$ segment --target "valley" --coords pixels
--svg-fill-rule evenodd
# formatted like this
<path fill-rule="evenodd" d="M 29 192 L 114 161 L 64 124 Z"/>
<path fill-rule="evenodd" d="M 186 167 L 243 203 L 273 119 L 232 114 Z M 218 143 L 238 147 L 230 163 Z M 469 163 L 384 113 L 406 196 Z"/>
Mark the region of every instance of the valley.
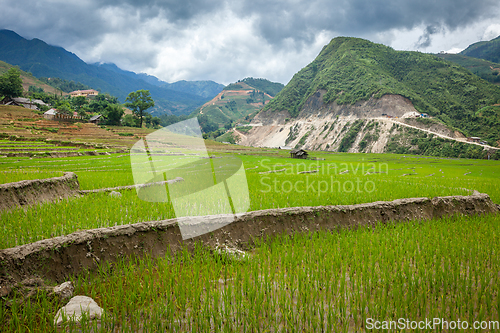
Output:
<path fill-rule="evenodd" d="M 80 99 L 83 104 L 75 106 L 72 99 L 63 97 L 58 102 L 67 108 L 64 118 L 44 117 L 43 111 L 0 104 L 0 324 L 4 332 L 284 332 L 370 332 L 373 318 L 408 318 L 414 322 L 437 318 L 487 324 L 498 330 L 500 311 L 500 256 L 500 87 L 496 84 L 496 64 L 466 58 L 401 51 L 358 38 L 336 37 L 285 86 L 268 80 L 248 77 L 223 87 L 211 81 L 180 81 L 170 84 L 148 75 L 124 71 L 111 64 L 87 64 L 40 41 L 25 41 L 19 36 L 3 31 L 1 35 L 62 56 L 62 66 L 57 72 L 123 95 L 127 89 L 149 88 L 161 107 L 151 111 L 155 115 L 166 113 L 159 123 L 143 126 L 123 121 L 138 118 L 118 102 L 109 107 L 110 94 Z M 74 294 L 89 297 L 102 312 L 80 318 L 61 315 Z M 23 72 L 24 90 L 44 90 L 63 96 L 62 92 Z M 27 66 L 38 74 L 49 69 L 26 52 Z M 119 114 L 113 125 L 84 118 L 107 115 L 114 110 Z M 90 74 L 98 70 L 106 80 L 93 81 Z M 87 68 L 87 75 L 75 76 L 75 68 Z M 0 63 L 2 73 L 11 65 Z M 55 292 L 64 286 L 71 287 L 64 292 Z M 492 45 L 481 43 L 481 47 L 490 50 Z M 470 64 L 471 71 L 457 63 Z M 301 156 L 294 149 L 306 150 Z"/>

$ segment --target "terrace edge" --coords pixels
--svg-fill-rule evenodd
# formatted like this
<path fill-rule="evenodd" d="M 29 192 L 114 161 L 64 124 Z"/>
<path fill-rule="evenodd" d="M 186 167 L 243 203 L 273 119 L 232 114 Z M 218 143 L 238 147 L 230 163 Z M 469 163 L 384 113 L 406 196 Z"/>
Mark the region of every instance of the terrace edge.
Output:
<path fill-rule="evenodd" d="M 96 269 L 101 262 L 114 262 L 122 258 L 148 255 L 153 258 L 177 252 L 185 246 L 192 250 L 197 242 L 211 248 L 224 245 L 245 250 L 252 248 L 257 238 L 271 238 L 283 233 L 308 232 L 323 230 L 337 230 L 341 228 L 355 228 L 359 226 L 373 226 L 400 221 L 423 221 L 447 216 L 460 215 L 469 216 L 499 213 L 500 207 L 492 202 L 489 196 L 475 191 L 473 195 L 426 198 L 411 198 L 352 205 L 283 208 L 263 210 L 234 215 L 218 215 L 180 218 L 147 222 L 81 231 L 12 248 L 0 250 L 0 288 L 7 287 L 28 278 L 38 277 L 55 282 L 61 282 L 74 274 Z M 179 223 L 184 226 L 201 222 L 211 227 L 219 223 L 226 225 L 212 232 L 186 240 L 182 239 Z"/>
<path fill-rule="evenodd" d="M 31 205 L 44 202 L 71 197 L 79 194 L 79 182 L 76 174 L 72 172 L 66 172 L 60 177 L 56 177 L 45 179 L 26 180 L 4 184 L 0 184 L 0 211 L 20 206 Z"/>

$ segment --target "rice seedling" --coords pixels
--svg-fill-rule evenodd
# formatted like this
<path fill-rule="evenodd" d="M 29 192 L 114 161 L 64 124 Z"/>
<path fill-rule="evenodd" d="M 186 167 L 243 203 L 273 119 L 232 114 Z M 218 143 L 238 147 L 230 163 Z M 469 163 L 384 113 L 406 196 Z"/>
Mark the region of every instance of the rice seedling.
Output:
<path fill-rule="evenodd" d="M 185 251 L 154 260 L 147 257 L 124 260 L 112 266 L 104 264 L 97 273 L 86 273 L 73 278 L 77 294 L 91 296 L 108 313 L 101 323 L 102 331 L 176 331 L 197 332 L 220 331 L 238 332 L 257 331 L 275 332 L 292 331 L 323 332 L 374 331 L 398 331 L 411 330 L 412 323 L 437 318 L 456 323 L 459 319 L 471 327 L 476 323 L 494 325 L 499 321 L 500 302 L 498 295 L 500 259 L 496 254 L 500 249 L 500 216 L 485 216 L 473 218 L 458 217 L 422 222 L 381 225 L 374 228 L 299 234 L 285 234 L 271 240 L 261 241 L 246 260 L 225 260 L 199 245 L 192 253 Z M 7 331 L 25 330 L 52 331 L 51 321 L 57 304 L 50 303 L 45 294 L 41 294 L 20 307 L 5 307 L 0 317 Z M 439 324 L 418 331 L 450 331 Z M 396 329 L 381 329 L 382 322 L 399 324 Z M 92 327 L 83 327 L 83 331 L 90 331 Z"/>
<path fill-rule="evenodd" d="M 304 206 L 333 205 L 345 205 L 413 197 L 429 197 L 453 195 L 469 195 L 475 190 L 489 194 L 494 201 L 500 204 L 500 180 L 497 176 L 500 170 L 498 161 L 429 159 L 392 155 L 321 154 L 326 159 L 302 161 L 283 157 L 241 155 L 245 167 L 250 199 L 250 210 Z M 1 227 L 0 248 L 11 247 L 46 238 L 63 235 L 79 230 L 176 217 L 170 203 L 153 203 L 139 200 L 136 191 L 123 191 L 123 198 L 112 198 L 105 194 L 93 194 L 83 197 L 30 207 L 18 208 L 0 213 Z M 128 154 L 104 156 L 91 156 L 51 159 L 8 158 L 0 162 L 0 179 L 7 181 L 41 178 L 45 176 L 60 176 L 62 172 L 70 170 L 76 172 L 82 189 L 93 189 L 134 184 Z M 191 208 L 203 212 L 198 203 Z M 262 173 L 275 170 L 285 170 L 277 173 Z M 318 171 L 314 173 L 299 174 L 303 171 Z M 228 207 L 219 211 L 230 212 Z"/>
<path fill-rule="evenodd" d="M 77 287 L 76 293 L 94 298 L 107 312 L 99 327 L 94 324 L 94 331 L 186 331 L 195 332 L 218 331 L 240 332 L 255 331 L 269 332 L 302 331 L 312 332 L 399 331 L 404 329 L 383 329 L 382 325 L 400 324 L 399 319 L 408 325 L 430 318 L 439 318 L 450 321 L 489 322 L 499 321 L 500 300 L 498 296 L 500 216 L 458 217 L 426 222 L 415 222 L 339 231 L 285 235 L 272 239 L 260 241 L 247 259 L 241 261 L 216 254 L 200 245 L 191 253 L 186 250 L 159 259 L 139 258 L 102 265 L 97 273 L 87 273 L 71 278 Z M 317 153 L 318 160 L 291 160 L 285 153 L 259 149 L 239 155 L 246 170 L 251 210 L 300 206 L 352 204 L 411 197 L 427 197 L 471 194 L 474 189 L 489 194 L 494 202 L 500 203 L 500 161 L 444 159 L 380 154 L 343 154 Z M 136 191 L 122 191 L 122 198 L 112 198 L 106 192 L 0 212 L 0 248 L 11 247 L 81 230 L 176 217 L 170 203 L 139 201 Z M 0 183 L 58 176 L 67 171 L 76 172 L 82 189 L 94 189 L 134 184 L 128 153 L 108 155 L 58 158 L 5 158 L 0 160 Z M 28 331 L 53 332 L 52 320 L 61 303 L 42 292 L 21 303 L 23 293 L 15 291 L 8 299 L 1 299 L 0 316 L 2 331 Z M 419 331 L 453 330 L 441 326 Z M 72 329 L 90 331 L 92 326 Z"/>

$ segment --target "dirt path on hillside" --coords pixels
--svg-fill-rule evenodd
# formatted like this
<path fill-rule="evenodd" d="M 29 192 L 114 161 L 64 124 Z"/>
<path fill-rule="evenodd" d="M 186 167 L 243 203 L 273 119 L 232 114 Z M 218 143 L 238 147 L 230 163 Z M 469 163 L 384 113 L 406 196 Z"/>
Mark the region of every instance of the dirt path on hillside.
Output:
<path fill-rule="evenodd" d="M 245 139 L 246 141 L 247 137 L 247 136 L 241 132 L 237 130 L 234 127 L 233 132 L 235 133 L 239 136 L 239 140 L 238 141 L 242 140 L 240 139 Z"/>
<path fill-rule="evenodd" d="M 422 131 L 445 139 L 452 140 L 464 143 L 476 145 L 485 148 L 489 149 L 500 150 L 500 148 L 495 147 L 484 144 L 484 145 L 477 143 L 473 142 L 469 142 L 466 138 L 455 138 L 438 133 L 407 124 L 403 122 L 391 119 L 385 118 L 374 118 L 372 119 L 382 120 L 386 120 L 393 123 Z"/>

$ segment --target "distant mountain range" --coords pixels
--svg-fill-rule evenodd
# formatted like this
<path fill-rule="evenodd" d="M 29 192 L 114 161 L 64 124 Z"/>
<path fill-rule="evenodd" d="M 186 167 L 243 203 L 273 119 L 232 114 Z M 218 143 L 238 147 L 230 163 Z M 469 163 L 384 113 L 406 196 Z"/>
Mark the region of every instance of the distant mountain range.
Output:
<path fill-rule="evenodd" d="M 151 113 L 156 116 L 167 113 L 179 115 L 188 114 L 204 103 L 218 94 L 225 86 L 212 81 L 181 81 L 173 83 L 168 83 L 146 74 L 138 74 L 120 69 L 115 64 L 87 64 L 76 55 L 60 47 L 50 45 L 39 39 L 28 40 L 9 30 L 0 30 L 0 59 L 10 64 L 19 66 L 22 70 L 32 73 L 35 77 L 58 77 L 62 79 L 71 80 L 85 84 L 104 93 L 108 93 L 117 97 L 123 102 L 129 93 L 141 89 L 149 90 L 156 104 L 155 108 Z"/>

